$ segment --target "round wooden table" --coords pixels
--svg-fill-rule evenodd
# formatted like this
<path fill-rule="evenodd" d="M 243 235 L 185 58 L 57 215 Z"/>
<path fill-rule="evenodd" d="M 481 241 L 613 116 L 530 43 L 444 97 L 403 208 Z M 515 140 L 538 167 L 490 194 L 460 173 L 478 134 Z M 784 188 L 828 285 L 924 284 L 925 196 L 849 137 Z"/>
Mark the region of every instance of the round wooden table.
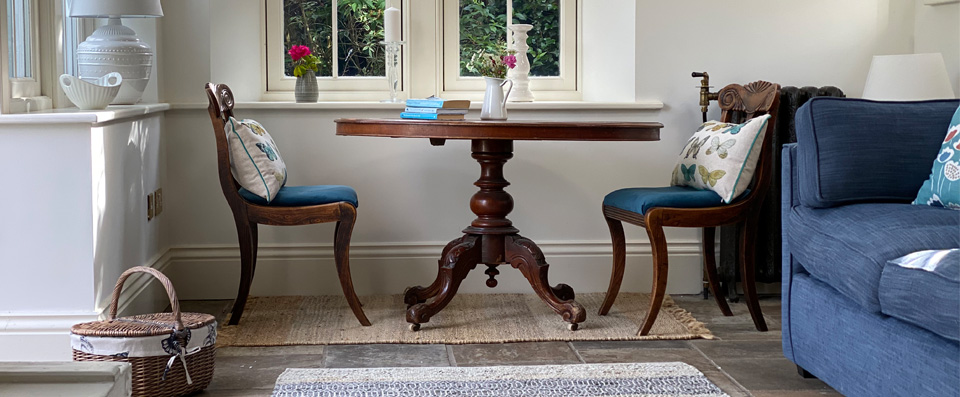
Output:
<path fill-rule="evenodd" d="M 586 318 L 586 312 L 576 300 L 573 289 L 564 283 L 553 287 L 548 282 L 548 265 L 542 252 L 532 240 L 521 236 L 507 216 L 514 207 L 513 198 L 503 189 L 510 184 L 503 176 L 503 166 L 513 155 L 513 140 L 619 141 L 657 141 L 662 124 L 650 122 L 557 122 L 535 121 L 485 121 L 477 120 L 433 121 L 390 119 L 337 119 L 337 135 L 406 138 L 429 138 L 432 145 L 441 146 L 448 139 L 470 139 L 472 143 L 472 157 L 480 163 L 481 176 L 474 184 L 480 189 L 471 199 L 470 208 L 477 217 L 464 231 L 463 236 L 452 241 L 442 250 L 437 278 L 428 287 L 414 286 L 405 291 L 404 300 L 407 305 L 406 319 L 414 331 L 445 307 L 455 295 L 463 278 L 480 263 L 489 266 L 485 273 L 490 277 L 485 284 L 491 288 L 497 286 L 498 265 L 508 264 L 521 271 L 539 297 L 567 321 L 572 331 Z"/>

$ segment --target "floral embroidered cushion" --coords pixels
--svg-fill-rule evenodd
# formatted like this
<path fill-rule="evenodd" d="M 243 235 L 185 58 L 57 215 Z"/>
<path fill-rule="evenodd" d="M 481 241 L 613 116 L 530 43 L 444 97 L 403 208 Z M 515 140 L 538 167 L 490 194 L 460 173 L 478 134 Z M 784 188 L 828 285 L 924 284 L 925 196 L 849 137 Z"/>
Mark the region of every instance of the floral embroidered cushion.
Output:
<path fill-rule="evenodd" d="M 760 154 L 769 115 L 763 115 L 739 124 L 724 123 L 716 121 L 709 121 L 700 126 L 681 151 L 679 160 L 673 173 L 671 184 L 675 186 L 688 186 L 704 190 L 711 190 L 717 193 L 725 203 L 730 203 L 744 192 L 752 179 Z"/>
<path fill-rule="evenodd" d="M 913 204 L 944 207 L 960 211 L 960 107 L 954 114 L 948 128 L 947 133 L 937 157 L 934 161 L 930 177 L 923 183 Z"/>
<path fill-rule="evenodd" d="M 249 119 L 239 120 L 231 117 L 225 127 L 230 155 L 231 170 L 234 177 L 242 187 L 266 200 L 268 203 L 275 198 L 277 193 L 286 181 L 287 172 L 285 164 L 273 139 L 260 123 Z"/>

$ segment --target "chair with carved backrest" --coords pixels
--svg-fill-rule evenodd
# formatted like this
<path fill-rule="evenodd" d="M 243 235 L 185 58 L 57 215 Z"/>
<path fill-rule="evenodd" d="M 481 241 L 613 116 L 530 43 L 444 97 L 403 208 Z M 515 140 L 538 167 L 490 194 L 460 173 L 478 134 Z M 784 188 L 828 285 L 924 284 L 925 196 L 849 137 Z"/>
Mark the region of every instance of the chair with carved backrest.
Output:
<path fill-rule="evenodd" d="M 657 195 L 659 188 L 637 189 L 624 189 L 610 194 L 604 199 L 603 213 L 611 233 L 613 245 L 613 269 L 606 297 L 599 311 L 599 315 L 606 315 L 616 299 L 623 278 L 625 262 L 625 240 L 622 221 L 645 228 L 651 243 L 653 256 L 653 286 L 649 311 L 638 332 L 639 335 L 646 335 L 652 327 L 660 310 L 665 294 L 668 268 L 667 247 L 663 227 L 702 227 L 702 245 L 705 268 L 710 288 L 723 314 L 727 316 L 733 315 L 719 287 L 714 250 L 716 227 L 740 222 L 743 226 L 740 241 L 742 245 L 740 263 L 744 295 L 755 326 L 760 331 L 768 330 L 756 295 L 753 246 L 755 242 L 759 210 L 767 190 L 765 186 L 769 184 L 773 167 L 773 157 L 771 141 L 779 102 L 780 86 L 769 82 L 758 81 L 745 85 L 731 84 L 720 90 L 718 101 L 722 110 L 721 121 L 727 123 L 740 123 L 748 119 L 766 114 L 770 114 L 762 144 L 762 148 L 753 178 L 746 193 L 728 205 L 688 208 L 682 208 L 664 203 L 637 212 L 614 204 L 614 200 L 607 200 L 614 195 L 629 190 L 642 190 L 644 193 L 626 193 L 636 195 L 642 194 Z M 642 201 L 646 198 L 636 196 L 631 198 Z"/>
<path fill-rule="evenodd" d="M 241 257 L 241 278 L 237 297 L 233 307 L 229 325 L 238 324 L 248 296 L 256 268 L 258 237 L 257 224 L 278 226 L 303 225 L 331 222 L 336 222 L 334 241 L 334 257 L 339 278 L 345 296 L 354 314 L 363 326 L 371 325 L 354 290 L 349 267 L 349 244 L 356 217 L 356 192 L 348 186 L 304 186 L 282 187 L 270 203 L 256 203 L 256 198 L 243 190 L 231 172 L 230 155 L 225 127 L 233 115 L 234 99 L 231 90 L 225 84 L 215 85 L 209 82 L 205 88 L 209 101 L 208 109 L 216 140 L 219 180 L 224 195 L 233 213 L 238 233 Z"/>

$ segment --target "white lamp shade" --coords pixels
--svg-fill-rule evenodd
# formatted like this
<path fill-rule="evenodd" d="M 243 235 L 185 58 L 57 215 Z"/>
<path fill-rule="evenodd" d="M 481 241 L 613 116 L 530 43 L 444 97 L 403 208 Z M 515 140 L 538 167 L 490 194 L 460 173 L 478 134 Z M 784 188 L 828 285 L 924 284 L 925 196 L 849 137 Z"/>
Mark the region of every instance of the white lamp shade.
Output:
<path fill-rule="evenodd" d="M 70 13 L 70 17 L 97 18 L 122 17 L 163 17 L 160 0 L 74 0 L 71 7 Z"/>
<path fill-rule="evenodd" d="M 928 54 L 914 54 L 874 56 L 867 77 L 862 97 L 866 99 L 881 100 L 919 100 L 956 98 L 941 53 L 930 53 Z"/>

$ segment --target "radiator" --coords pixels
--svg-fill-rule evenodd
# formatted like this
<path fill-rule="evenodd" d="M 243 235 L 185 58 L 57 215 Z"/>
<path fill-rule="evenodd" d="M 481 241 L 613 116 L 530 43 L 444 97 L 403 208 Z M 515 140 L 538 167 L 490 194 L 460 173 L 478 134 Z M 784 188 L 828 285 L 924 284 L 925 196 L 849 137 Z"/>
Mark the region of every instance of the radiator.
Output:
<path fill-rule="evenodd" d="M 845 97 L 844 93 L 838 87 L 828 86 L 819 88 L 813 87 L 796 87 L 789 86 L 781 88 L 781 100 L 772 141 L 774 157 L 775 170 L 770 181 L 769 190 L 761 209 L 756 247 L 756 281 L 764 283 L 781 282 L 781 222 L 780 215 L 781 191 L 780 187 L 781 149 L 784 144 L 796 142 L 795 119 L 796 110 L 811 98 L 820 96 Z M 720 243 L 718 263 L 718 271 L 721 282 L 721 288 L 728 297 L 736 300 L 737 294 L 735 286 L 740 279 L 739 268 L 739 224 L 720 227 Z"/>

